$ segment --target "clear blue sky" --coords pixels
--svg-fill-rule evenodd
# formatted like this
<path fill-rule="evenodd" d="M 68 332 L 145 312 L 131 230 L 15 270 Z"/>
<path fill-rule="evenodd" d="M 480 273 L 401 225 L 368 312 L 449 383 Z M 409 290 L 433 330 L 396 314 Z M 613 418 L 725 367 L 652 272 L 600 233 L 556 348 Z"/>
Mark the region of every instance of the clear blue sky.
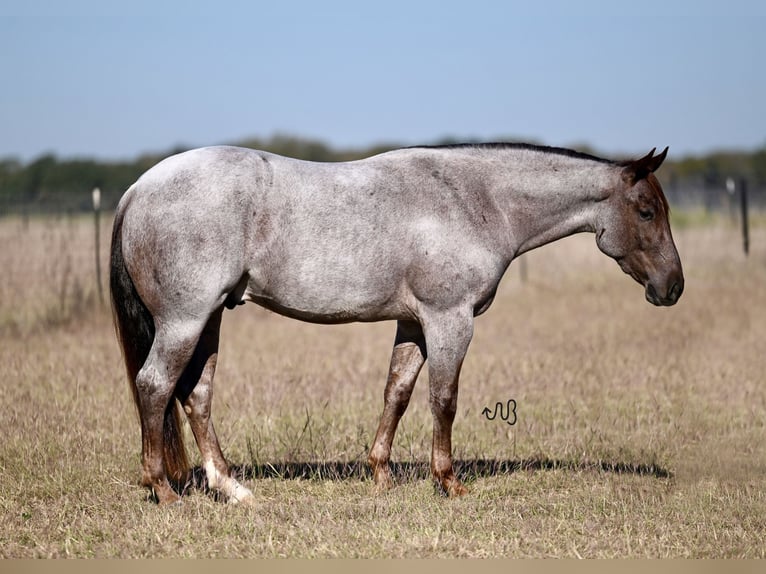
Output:
<path fill-rule="evenodd" d="M 668 144 L 676 157 L 723 148 L 752 149 L 766 145 L 766 1 L 593 0 L 455 1 L 382 0 L 376 1 L 170 1 L 0 0 L 0 154 L 28 161 L 47 151 L 63 157 L 89 156 L 106 159 L 130 159 L 145 151 L 165 151 L 176 145 L 200 146 L 280 133 L 319 138 L 334 146 L 364 146 L 378 142 L 429 143 L 442 137 L 533 140 L 550 145 L 588 143 L 604 154 L 638 153 Z"/>

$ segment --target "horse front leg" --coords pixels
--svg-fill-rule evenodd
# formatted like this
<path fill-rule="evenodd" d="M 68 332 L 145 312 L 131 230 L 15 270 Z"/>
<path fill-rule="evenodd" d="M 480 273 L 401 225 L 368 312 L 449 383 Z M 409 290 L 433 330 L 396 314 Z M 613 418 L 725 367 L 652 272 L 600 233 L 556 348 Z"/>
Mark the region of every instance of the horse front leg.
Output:
<path fill-rule="evenodd" d="M 376 488 L 380 490 L 392 488 L 393 481 L 389 464 L 392 443 L 398 424 L 408 405 L 418 375 L 426 358 L 425 342 L 422 329 L 418 323 L 399 321 L 384 394 L 384 408 L 372 448 L 367 459 L 372 469 Z"/>
<path fill-rule="evenodd" d="M 457 408 L 458 382 L 462 364 L 473 334 L 473 315 L 469 312 L 432 315 L 425 324 L 425 333 L 429 355 L 429 394 L 431 410 L 434 420 L 431 465 L 432 478 L 451 497 L 461 496 L 469 492 L 456 477 L 453 469 L 452 452 L 452 427 Z"/>

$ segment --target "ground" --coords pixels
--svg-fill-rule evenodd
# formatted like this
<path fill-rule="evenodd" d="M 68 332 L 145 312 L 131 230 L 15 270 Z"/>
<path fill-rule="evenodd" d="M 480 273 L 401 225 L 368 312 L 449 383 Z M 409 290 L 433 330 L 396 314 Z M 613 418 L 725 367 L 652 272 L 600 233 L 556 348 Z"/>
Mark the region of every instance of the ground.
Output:
<path fill-rule="evenodd" d="M 597 250 L 593 235 L 577 235 L 526 255 L 526 280 L 522 281 L 519 262 L 513 264 L 491 309 L 479 319 L 463 371 L 453 444 L 457 467 L 471 494 L 456 500 L 440 497 L 427 477 L 432 427 L 424 372 L 394 442 L 396 488 L 377 495 L 364 462 L 378 422 L 394 324 L 317 326 L 284 319 L 250 304 L 225 313 L 213 416 L 227 456 L 257 500 L 253 507 L 227 506 L 205 490 L 201 470 L 179 506 L 157 507 L 139 485 L 140 434 L 107 305 L 99 305 L 93 250 L 93 221 L 84 218 L 0 219 L 0 363 L 5 377 L 0 388 L 0 465 L 0 557 L 766 557 L 766 353 L 766 223 L 753 220 L 750 256 L 743 256 L 738 227 L 728 219 L 676 215 L 674 232 L 686 274 L 686 291 L 676 307 L 657 309 L 644 300 L 643 290 Z M 512 398 L 517 402 L 515 425 L 482 416 L 483 409 Z M 103 217 L 102 243 L 109 234 L 110 217 Z M 106 273 L 107 244 L 99 252 Z M 193 464 L 201 462 L 190 439 Z"/>

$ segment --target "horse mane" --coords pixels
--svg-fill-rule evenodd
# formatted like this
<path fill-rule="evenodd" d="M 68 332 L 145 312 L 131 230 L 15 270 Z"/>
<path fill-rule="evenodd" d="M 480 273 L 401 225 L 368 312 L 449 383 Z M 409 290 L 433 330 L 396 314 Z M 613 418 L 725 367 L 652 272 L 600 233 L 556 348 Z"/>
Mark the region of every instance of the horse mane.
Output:
<path fill-rule="evenodd" d="M 591 154 L 566 148 L 514 142 L 488 142 L 486 143 L 462 143 L 431 145 L 423 145 L 411 146 L 403 149 L 443 149 L 448 150 L 455 149 L 502 150 L 506 149 L 531 151 L 546 154 L 552 154 L 579 159 L 592 161 L 615 166 L 624 166 L 630 162 L 624 161 L 616 161 L 595 156 Z M 668 201 L 657 178 L 651 172 L 645 179 L 668 215 L 670 210 Z"/>
<path fill-rule="evenodd" d="M 403 149 L 467 149 L 490 150 L 502 150 L 506 149 L 531 151 L 546 154 L 552 154 L 593 161 L 601 163 L 616 165 L 618 162 L 589 154 L 566 148 L 548 146 L 525 143 L 507 142 L 489 142 L 485 143 L 461 143 L 434 145 L 420 145 L 408 147 Z"/>

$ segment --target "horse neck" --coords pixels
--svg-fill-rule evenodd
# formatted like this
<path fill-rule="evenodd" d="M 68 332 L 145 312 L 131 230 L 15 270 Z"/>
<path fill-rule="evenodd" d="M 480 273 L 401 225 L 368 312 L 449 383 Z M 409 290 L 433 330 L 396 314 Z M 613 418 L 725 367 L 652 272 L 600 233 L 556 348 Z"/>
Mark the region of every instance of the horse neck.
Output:
<path fill-rule="evenodd" d="M 594 231 L 600 202 L 608 197 L 615 184 L 616 172 L 613 164 L 575 157 L 530 152 L 522 157 L 504 164 L 508 170 L 499 178 L 495 187 L 497 204 L 504 211 L 510 230 L 512 256 L 517 256 L 525 252 L 578 232 Z"/>

